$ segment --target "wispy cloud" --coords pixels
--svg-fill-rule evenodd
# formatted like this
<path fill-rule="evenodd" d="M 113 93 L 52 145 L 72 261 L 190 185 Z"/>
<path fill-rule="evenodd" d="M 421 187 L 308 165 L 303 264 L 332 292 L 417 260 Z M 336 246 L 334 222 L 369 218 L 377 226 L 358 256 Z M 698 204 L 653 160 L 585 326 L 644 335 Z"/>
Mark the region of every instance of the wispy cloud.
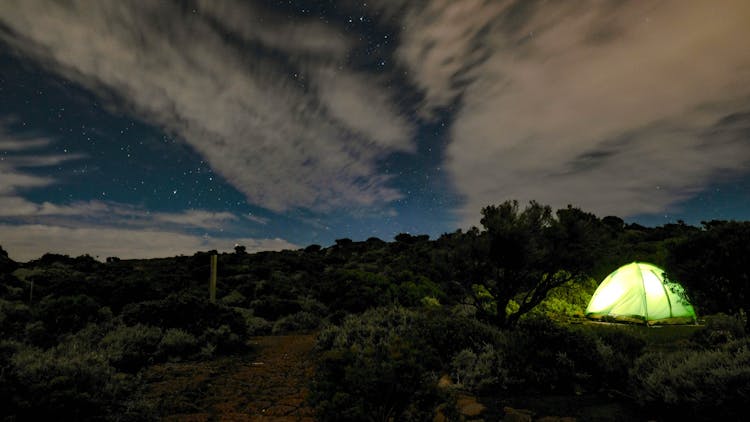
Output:
<path fill-rule="evenodd" d="M 238 216 L 232 213 L 190 209 L 179 212 L 154 212 L 132 205 L 94 200 L 60 204 L 45 201 L 37 203 L 23 197 L 27 189 L 49 186 L 58 182 L 53 178 L 39 177 L 29 173 L 37 167 L 61 164 L 70 160 L 83 158 L 78 155 L 42 155 L 35 148 L 55 143 L 52 139 L 25 137 L 21 135 L 10 136 L 0 122 L 1 145 L 12 145 L 6 151 L 13 151 L 14 155 L 0 155 L 0 242 L 13 258 L 24 261 L 38 257 L 47 252 L 81 255 L 85 253 L 102 256 L 119 256 L 125 258 L 144 258 L 191 254 L 198 250 L 229 250 L 238 243 L 246 246 L 248 251 L 288 249 L 297 247 L 282 239 L 248 238 L 237 236 L 200 236 L 189 233 L 201 230 L 207 233 L 218 233 L 238 220 Z M 265 221 L 257 217 L 259 223 Z"/>
<path fill-rule="evenodd" d="M 236 243 L 246 246 L 248 252 L 267 250 L 295 249 L 299 247 L 282 239 L 222 238 L 199 236 L 160 230 L 133 229 L 92 227 L 68 227 L 49 225 L 8 225 L 0 224 L 0 230 L 3 234 L 3 246 L 14 260 L 25 261 L 37 258 L 46 252 L 65 254 L 75 256 L 86 254 L 103 258 L 113 256 L 124 258 L 148 258 L 181 255 L 191 255 L 200 250 L 231 251 Z"/>
<path fill-rule="evenodd" d="M 157 222 L 170 223 L 184 226 L 202 228 L 219 228 L 223 223 L 238 220 L 237 216 L 228 212 L 211 212 L 199 210 L 189 210 L 179 213 L 153 213 L 153 219 Z"/>
<path fill-rule="evenodd" d="M 79 202 L 62 205 L 47 202 L 35 203 L 18 196 L 0 196 L 0 228 L 2 245 L 15 259 L 26 260 L 38 257 L 47 252 L 65 253 L 71 255 L 89 254 L 102 256 L 119 256 L 125 258 L 148 258 L 188 254 L 207 249 L 230 250 L 233 245 L 238 243 L 246 246 L 249 251 L 292 249 L 297 247 L 282 239 L 249 238 L 230 235 L 232 226 L 240 217 L 228 212 L 213 212 L 202 210 L 188 210 L 174 213 L 152 212 L 124 204 L 98 201 Z M 190 234 L 198 230 L 222 235 L 216 236 Z"/>
<path fill-rule="evenodd" d="M 523 201 L 534 199 L 560 207 L 572 203 L 601 214 L 629 215 L 658 212 L 702 190 L 714 177 L 735 175 L 747 168 L 750 150 L 736 127 L 729 129 L 723 118 L 750 110 L 750 61 L 746 40 L 750 39 L 750 3 L 741 0 L 636 2 L 602 1 L 555 2 L 433 1 L 406 14 L 408 20 L 397 55 L 424 92 L 423 112 L 428 115 L 435 109 L 455 102 L 458 106 L 446 155 L 446 167 L 458 192 L 465 197 L 465 206 L 460 210 L 465 222 L 475 223 L 482 206 L 515 197 Z"/>
<path fill-rule="evenodd" d="M 193 209 L 189 209 L 179 212 L 154 212 L 130 205 L 115 202 L 95 201 L 80 201 L 67 204 L 56 204 L 49 202 L 36 203 L 19 196 L 0 196 L 0 218 L 22 224 L 32 222 L 53 223 L 76 227 L 88 225 L 94 225 L 102 227 L 112 226 L 136 228 L 151 228 L 158 227 L 163 230 L 183 231 L 189 229 L 215 230 L 224 228 L 239 220 L 238 216 L 229 212 L 217 212 Z M 268 223 L 266 219 L 252 216 L 252 221 L 262 224 Z"/>
<path fill-rule="evenodd" d="M 68 161 L 82 159 L 84 155 L 74 154 L 40 154 L 36 149 L 51 144 L 53 139 L 28 136 L 21 134 L 11 135 L 6 128 L 9 122 L 7 119 L 0 121 L 0 205 L 5 203 L 6 207 L 0 207 L 0 216 L 15 207 L 24 207 L 23 200 L 17 196 L 26 189 L 48 186 L 56 182 L 51 178 L 34 175 L 29 170 L 36 168 L 58 165 Z"/>
<path fill-rule="evenodd" d="M 1 153 L 18 151 L 44 147 L 49 144 L 49 140 L 45 139 L 26 139 L 22 140 L 14 139 L 9 139 L 7 134 L 0 132 L 0 151 Z M 0 122 L 0 128 L 2 128 L 2 122 Z"/>
<path fill-rule="evenodd" d="M 262 8 L 249 7 L 235 2 L 199 2 L 195 13 L 170 2 L 147 3 L 131 1 L 75 1 L 60 3 L 30 0 L 5 2 L 0 18 L 0 39 L 21 54 L 31 56 L 50 69 L 93 90 L 117 97 L 135 114 L 183 138 L 208 160 L 212 167 L 247 196 L 250 202 L 278 212 L 297 207 L 325 210 L 340 207 L 384 204 L 402 195 L 389 184 L 389 178 L 376 172 L 376 162 L 392 151 L 413 151 L 412 127 L 389 101 L 388 89 L 376 77 L 352 71 L 343 66 L 346 51 L 354 41 L 312 19 L 296 22 L 294 26 L 274 25 L 282 18 Z M 347 89 L 332 92 L 329 69 L 334 66 Z M 226 43 L 226 33 L 235 34 L 241 43 Z M 378 115 L 380 130 L 375 130 L 371 115 Z"/>

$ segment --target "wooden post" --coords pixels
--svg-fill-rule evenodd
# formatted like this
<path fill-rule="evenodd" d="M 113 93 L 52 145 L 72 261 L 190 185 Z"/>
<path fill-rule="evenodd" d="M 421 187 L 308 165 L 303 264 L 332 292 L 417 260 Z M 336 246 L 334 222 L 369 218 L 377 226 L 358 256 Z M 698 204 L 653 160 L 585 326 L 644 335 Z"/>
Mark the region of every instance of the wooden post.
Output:
<path fill-rule="evenodd" d="M 216 298 L 216 294 L 217 272 L 217 255 L 213 254 L 211 257 L 210 288 L 210 301 L 215 304 Z"/>

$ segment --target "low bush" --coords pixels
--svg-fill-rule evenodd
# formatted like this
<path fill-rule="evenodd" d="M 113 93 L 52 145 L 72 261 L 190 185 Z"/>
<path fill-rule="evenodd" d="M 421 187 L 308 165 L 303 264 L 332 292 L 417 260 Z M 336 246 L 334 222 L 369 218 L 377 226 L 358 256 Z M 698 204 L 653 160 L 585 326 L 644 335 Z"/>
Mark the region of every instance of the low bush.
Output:
<path fill-rule="evenodd" d="M 318 316 L 309 312 L 302 311 L 282 318 L 273 323 L 272 334 L 276 335 L 297 332 L 308 332 L 317 329 L 321 323 L 321 318 Z"/>
<path fill-rule="evenodd" d="M 122 313 L 122 319 L 128 325 L 134 325 L 139 324 L 156 326 L 164 329 L 175 328 L 184 330 L 199 338 L 208 328 L 217 329 L 222 326 L 227 326 L 232 333 L 243 338 L 247 333 L 247 328 L 244 317 L 231 308 L 224 305 L 210 302 L 203 297 L 187 293 L 169 295 L 165 299 L 142 302 L 125 306 Z"/>
<path fill-rule="evenodd" d="M 92 420 L 154 420 L 154 408 L 140 398 L 142 392 L 137 378 L 124 374 L 117 374 L 114 368 L 109 365 L 107 357 L 81 337 L 75 337 L 47 350 L 16 344 L 9 359 L 5 355 L 9 348 L 0 346 L 0 359 L 5 360 L 0 382 L 0 391 L 4 392 L 2 400 L 3 416 L 13 420 L 50 420 L 69 421 Z"/>
<path fill-rule="evenodd" d="M 157 355 L 164 357 L 171 361 L 176 361 L 193 356 L 199 350 L 199 343 L 195 336 L 181 329 L 167 329 L 161 339 L 157 348 Z"/>
<path fill-rule="evenodd" d="M 444 312 L 419 312 L 396 307 L 372 309 L 361 315 L 346 317 L 340 326 L 330 326 L 322 330 L 318 337 L 317 349 L 320 357 L 309 396 L 321 420 L 386 420 L 390 418 L 397 420 L 428 420 L 439 402 L 446 400 L 436 388 L 438 375 L 450 370 L 454 355 L 473 344 L 494 343 L 497 331 L 472 319 L 458 318 Z"/>
<path fill-rule="evenodd" d="M 584 317 L 586 308 L 590 299 L 598 286 L 596 280 L 589 278 L 579 280 L 572 280 L 549 291 L 546 298 L 538 305 L 523 317 L 526 318 L 535 318 L 542 317 L 557 318 L 561 317 L 574 318 L 580 318 Z"/>
<path fill-rule="evenodd" d="M 611 329 L 592 330 L 587 327 L 559 324 L 547 318 L 526 318 L 515 329 L 498 332 L 494 342 L 471 344 L 453 356 L 451 367 L 455 378 L 468 388 L 480 392 L 491 389 L 510 390 L 518 392 L 541 393 L 555 392 L 564 394 L 585 390 L 597 390 L 604 387 L 621 387 L 622 380 L 627 378 L 632 361 L 642 353 L 645 343 L 640 337 L 618 329 L 623 327 L 606 327 Z"/>
<path fill-rule="evenodd" d="M 129 372 L 135 372 L 147 365 L 154 363 L 157 355 L 156 353 L 159 346 L 162 341 L 162 330 L 156 327 L 138 324 L 134 326 L 120 326 L 106 335 L 101 341 L 101 346 L 110 363 L 119 370 Z"/>
<path fill-rule="evenodd" d="M 504 365 L 502 353 L 497 350 L 494 345 L 486 344 L 476 352 L 472 349 L 465 349 L 457 353 L 453 358 L 451 364 L 452 374 L 456 383 L 462 387 L 481 394 L 486 393 L 495 394 L 497 389 L 506 390 L 511 383 L 511 377 Z"/>
<path fill-rule="evenodd" d="M 265 319 L 254 315 L 252 310 L 244 308 L 234 307 L 233 310 L 242 316 L 245 322 L 247 329 L 247 334 L 250 336 L 270 335 L 273 325 L 273 324 Z"/>
<path fill-rule="evenodd" d="M 199 342 L 204 344 L 203 349 L 201 349 L 205 352 L 201 354 L 205 357 L 209 357 L 215 354 L 227 354 L 236 352 L 242 350 L 246 347 L 244 340 L 244 336 L 240 337 L 237 333 L 233 332 L 229 325 L 222 325 L 216 328 L 207 328 L 199 338 Z M 204 353 L 209 349 L 211 353 Z"/>
<path fill-rule="evenodd" d="M 534 391 L 571 392 L 588 382 L 599 369 L 595 338 L 588 333 L 559 325 L 553 321 L 545 318 L 536 318 L 523 321 L 516 329 L 506 333 L 501 346 L 505 356 L 505 364 L 508 372 L 519 384 L 515 387 Z"/>
<path fill-rule="evenodd" d="M 75 332 L 81 329 L 89 323 L 94 323 L 99 322 L 111 316 L 111 312 L 100 312 L 101 306 L 92 298 L 86 295 L 76 295 L 74 296 L 59 296 L 61 297 L 48 296 L 42 299 L 39 304 L 34 307 L 34 313 L 36 318 L 44 324 L 45 330 L 50 336 L 50 344 L 54 343 L 58 336 L 62 334 Z"/>
<path fill-rule="evenodd" d="M 20 302 L 4 300 L 0 298 L 0 338 L 7 339 L 15 339 L 19 340 L 23 338 L 26 324 L 30 322 L 32 317 L 32 313 L 28 306 Z"/>
<path fill-rule="evenodd" d="M 718 346 L 734 340 L 746 337 L 745 328 L 745 323 L 736 317 L 720 313 L 705 317 L 705 324 L 703 328 L 692 336 L 691 340 L 703 347 L 710 348 Z"/>
<path fill-rule="evenodd" d="M 658 352 L 647 353 L 636 361 L 630 373 L 632 392 L 639 404 L 671 418 L 683 417 L 693 420 L 742 420 L 746 415 L 744 410 L 750 397 L 750 342 L 746 339 L 726 343 L 719 347 L 712 349 L 683 350 L 667 354 Z"/>

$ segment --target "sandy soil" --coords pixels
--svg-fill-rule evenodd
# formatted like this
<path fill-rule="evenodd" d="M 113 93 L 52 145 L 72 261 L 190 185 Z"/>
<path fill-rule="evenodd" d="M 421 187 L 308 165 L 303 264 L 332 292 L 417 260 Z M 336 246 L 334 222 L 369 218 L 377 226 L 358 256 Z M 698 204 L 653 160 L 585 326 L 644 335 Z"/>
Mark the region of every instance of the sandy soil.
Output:
<path fill-rule="evenodd" d="M 256 351 L 247 356 L 229 357 L 203 362 L 171 363 L 156 365 L 147 370 L 145 380 L 150 387 L 148 398 L 159 404 L 159 412 L 166 421 L 272 421 L 270 422 L 314 421 L 312 409 L 305 405 L 308 382 L 312 373 L 313 364 L 310 354 L 315 342 L 313 335 L 256 337 L 251 340 Z"/>

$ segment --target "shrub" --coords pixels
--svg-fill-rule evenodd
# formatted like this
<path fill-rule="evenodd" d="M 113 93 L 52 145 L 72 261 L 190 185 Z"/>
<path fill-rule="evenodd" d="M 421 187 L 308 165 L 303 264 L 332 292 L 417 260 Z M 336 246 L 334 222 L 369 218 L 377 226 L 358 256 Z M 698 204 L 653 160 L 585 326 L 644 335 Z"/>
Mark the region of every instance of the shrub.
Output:
<path fill-rule="evenodd" d="M 189 357 L 195 354 L 198 350 L 198 341 L 195 336 L 181 329 L 167 329 L 164 334 L 158 346 L 158 355 L 169 359 L 170 360 L 177 360 Z"/>
<path fill-rule="evenodd" d="M 234 290 L 220 300 L 224 305 L 231 306 L 240 306 L 244 304 L 247 300 L 245 296 L 237 290 Z"/>
<path fill-rule="evenodd" d="M 714 347 L 738 339 L 745 337 L 745 333 L 744 322 L 736 317 L 720 313 L 705 317 L 705 324 L 703 328 L 692 336 L 691 340 L 704 347 Z"/>
<path fill-rule="evenodd" d="M 308 332 L 317 329 L 320 325 L 321 321 L 320 317 L 309 312 L 302 311 L 282 318 L 273 324 L 272 334 L 276 335 L 294 332 Z"/>
<path fill-rule="evenodd" d="M 0 380 L 7 385 L 0 390 L 10 389 L 11 394 L 3 396 L 3 415 L 11 420 L 56 420 L 65 421 L 94 420 L 153 420 L 153 408 L 146 402 L 139 399 L 141 392 L 138 380 L 125 374 L 116 374 L 114 369 L 108 364 L 107 357 L 78 336 L 47 350 L 17 345 Z"/>
<path fill-rule="evenodd" d="M 621 383 L 627 376 L 632 361 L 640 355 L 645 344 L 642 339 L 617 327 L 606 327 L 611 329 L 592 330 L 584 326 L 570 326 L 556 323 L 548 318 L 527 318 L 521 322 L 516 329 L 503 332 L 496 346 L 497 354 L 495 372 L 487 373 L 486 378 L 497 378 L 499 386 L 532 392 L 559 392 L 568 393 L 581 390 L 585 386 L 595 389 Z M 478 355 L 480 350 L 472 349 Z"/>
<path fill-rule="evenodd" d="M 36 317 L 43 323 L 46 330 L 52 339 L 64 333 L 71 333 L 79 330 L 89 323 L 103 320 L 107 315 L 99 312 L 101 306 L 93 299 L 86 295 L 77 295 L 73 296 L 64 296 L 58 297 L 48 296 L 42 299 L 35 309 Z"/>
<path fill-rule="evenodd" d="M 24 293 L 28 288 L 26 284 L 13 275 L 5 274 L 0 269 L 0 298 L 3 298 L 7 300 L 28 300 L 28 293 Z M 0 256 L 0 262 L 2 259 Z"/>
<path fill-rule="evenodd" d="M 24 335 L 24 329 L 26 325 L 31 319 L 31 312 L 28 306 L 20 302 L 12 302 L 0 299 L 0 338 L 7 339 L 22 339 Z"/>
<path fill-rule="evenodd" d="M 347 317 L 340 326 L 330 326 L 319 332 L 316 350 L 321 354 L 311 389 L 310 398 L 321 420 L 384 420 L 391 418 L 398 420 L 423 420 L 431 417 L 436 406 L 442 399 L 436 387 L 438 373 L 449 370 L 453 355 L 477 343 L 493 342 L 497 331 L 472 319 L 458 318 L 443 312 L 419 312 L 395 307 L 373 309 L 361 315 Z"/>
<path fill-rule="evenodd" d="M 17 383 L 13 374 L 13 365 L 12 358 L 23 345 L 16 341 L 2 339 L 0 342 L 0 409 L 14 409 L 14 397 L 17 393 Z M 8 414 L 11 412 L 5 411 L 4 414 Z"/>
<path fill-rule="evenodd" d="M 101 341 L 101 345 L 110 363 L 115 367 L 120 370 L 128 372 L 134 372 L 155 361 L 157 349 L 162 340 L 162 330 L 156 327 L 138 324 L 134 326 L 121 326 L 106 335 Z"/>
<path fill-rule="evenodd" d="M 206 349 L 211 351 L 210 355 L 217 353 L 222 354 L 235 352 L 241 350 L 246 346 L 242 338 L 234 332 L 231 329 L 228 325 L 222 325 L 217 328 L 207 328 L 199 338 L 200 342 L 210 346 Z"/>
<path fill-rule="evenodd" d="M 596 386 L 601 386 L 620 389 L 621 380 L 626 379 L 634 360 L 641 356 L 646 345 L 646 341 L 638 331 L 630 330 L 622 326 L 597 326 L 595 330 L 588 329 L 588 327 L 583 326 L 578 329 L 594 337 L 596 357 L 596 366 L 590 370 L 592 378 L 589 384 Z"/>
<path fill-rule="evenodd" d="M 599 284 L 594 279 L 588 278 L 580 280 L 574 279 L 549 291 L 546 298 L 528 313 L 524 318 L 536 318 L 544 316 L 554 318 L 558 317 L 579 318 L 584 316 L 586 308 L 591 297 Z"/>
<path fill-rule="evenodd" d="M 502 354 L 497 351 L 493 345 L 486 344 L 476 352 L 472 349 L 464 349 L 455 355 L 451 363 L 452 373 L 455 379 L 456 383 L 467 389 L 481 393 L 487 392 L 491 389 L 507 389 L 510 377 L 507 369 L 503 367 L 503 359 Z"/>
<path fill-rule="evenodd" d="M 298 301 L 290 299 L 285 299 L 274 296 L 264 296 L 251 302 L 250 305 L 255 315 L 268 319 L 274 320 L 286 315 L 289 315 L 300 311 L 301 307 Z"/>
<path fill-rule="evenodd" d="M 595 353 L 596 345 L 593 337 L 584 332 L 570 329 L 545 318 L 536 318 L 522 321 L 518 328 L 507 333 L 503 340 L 503 349 L 506 355 L 505 365 L 512 377 L 523 384 L 517 387 L 540 391 L 552 391 L 571 392 L 583 382 L 591 379 L 591 373 L 597 371 L 598 360 Z"/>
<path fill-rule="evenodd" d="M 408 408 L 414 403 L 418 392 L 431 390 L 431 382 L 425 377 L 428 373 L 421 345 L 415 343 L 420 339 L 412 330 L 417 315 L 413 312 L 398 308 L 368 310 L 364 315 L 345 318 L 341 327 L 331 326 L 321 332 L 317 346 L 321 354 L 313 382 L 310 397 L 321 420 L 386 420 L 390 418 L 404 420 Z"/>
<path fill-rule="evenodd" d="M 192 334 L 197 337 L 203 336 L 207 329 L 217 329 L 222 326 L 226 326 L 233 335 L 244 337 L 247 333 L 247 328 L 244 317 L 232 308 L 219 304 L 209 302 L 205 298 L 186 293 L 170 295 L 163 300 L 158 300 L 142 302 L 125 306 L 122 313 L 123 321 L 129 325 L 139 324 L 156 326 L 164 329 L 173 328 L 181 329 Z"/>
<path fill-rule="evenodd" d="M 265 319 L 254 315 L 250 309 L 234 307 L 233 310 L 242 316 L 245 322 L 247 329 L 247 334 L 251 336 L 267 335 L 271 333 L 272 328 L 272 324 Z"/>
<path fill-rule="evenodd" d="M 718 348 L 710 350 L 684 350 L 668 354 L 660 353 L 647 353 L 635 362 L 630 374 L 632 392 L 639 404 L 650 408 L 654 411 L 669 413 L 671 417 L 680 416 L 691 419 L 716 420 L 739 420 L 746 416 L 744 410 L 750 396 L 750 342 L 744 339 L 724 344 Z"/>

